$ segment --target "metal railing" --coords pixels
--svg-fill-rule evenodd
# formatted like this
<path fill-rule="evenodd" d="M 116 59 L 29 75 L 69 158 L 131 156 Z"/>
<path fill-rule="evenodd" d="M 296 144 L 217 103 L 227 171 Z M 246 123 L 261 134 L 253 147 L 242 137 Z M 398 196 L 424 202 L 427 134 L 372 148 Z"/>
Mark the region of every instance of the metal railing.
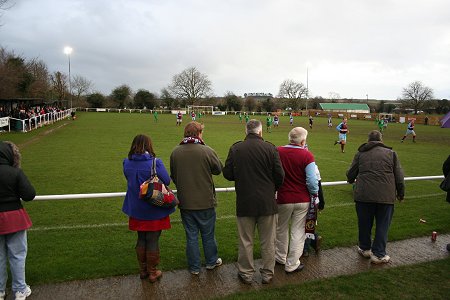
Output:
<path fill-rule="evenodd" d="M 14 123 L 13 127 L 18 131 L 27 132 L 38 128 L 61 120 L 69 117 L 72 111 L 71 109 L 67 109 L 67 110 L 55 112 L 52 112 L 40 115 L 36 115 L 32 117 L 25 119 L 20 119 L 12 117 L 9 117 L 8 131 L 11 131 L 11 123 Z M 15 122 L 11 122 L 12 119 Z"/>
<path fill-rule="evenodd" d="M 57 200 L 80 199 L 107 198 L 124 197 L 126 194 L 126 192 L 114 192 L 112 193 L 99 193 L 77 194 L 53 195 L 46 195 L 36 196 L 34 200 Z M 410 177 L 405 177 L 404 180 L 407 181 L 430 180 L 439 179 L 443 179 L 444 177 L 442 174 L 437 176 L 432 176 Z M 332 186 L 343 185 L 350 184 L 346 181 L 335 181 L 333 182 L 321 182 L 322 186 Z M 227 187 L 225 188 L 217 188 L 214 190 L 218 193 L 227 192 L 235 192 L 235 187 Z M 176 190 L 172 190 L 175 192 L 176 194 Z"/>

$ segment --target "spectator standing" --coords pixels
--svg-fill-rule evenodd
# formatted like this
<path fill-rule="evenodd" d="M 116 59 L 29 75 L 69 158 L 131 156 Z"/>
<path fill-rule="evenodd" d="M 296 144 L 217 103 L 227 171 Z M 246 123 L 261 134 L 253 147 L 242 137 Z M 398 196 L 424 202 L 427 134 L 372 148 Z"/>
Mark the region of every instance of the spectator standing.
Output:
<path fill-rule="evenodd" d="M 253 247 L 255 230 L 257 226 L 261 245 L 262 265 L 260 271 L 263 284 L 270 283 L 274 275 L 275 255 L 275 240 L 277 217 L 277 204 L 275 198 L 275 193 L 283 182 L 284 173 L 276 146 L 262 140 L 262 123 L 258 120 L 252 119 L 246 125 L 246 137 L 244 141 L 238 142 L 231 146 L 228 155 L 223 172 L 225 178 L 231 181 L 235 181 L 236 195 L 236 209 L 239 240 L 238 260 L 237 265 L 239 278 L 243 283 L 251 284 L 255 269 L 253 255 Z"/>
<path fill-rule="evenodd" d="M 309 253 L 311 246 L 315 251 L 317 253 L 320 251 L 321 247 L 322 236 L 319 235 L 316 229 L 317 228 L 313 228 L 315 229 L 314 235 L 314 239 L 310 238 L 306 238 L 303 251 L 302 257 L 306 257 L 309 256 Z M 318 194 L 319 204 L 318 202 L 317 208 L 318 212 L 322 211 L 324 209 L 325 205 L 325 201 L 322 187 L 321 182 L 321 176 L 317 164 L 316 165 L 316 174 L 318 182 L 318 188 L 319 186 Z M 316 226 L 317 224 L 317 220 L 318 214 L 316 214 Z"/>
<path fill-rule="evenodd" d="M 443 164 L 443 168 L 442 166 L 443 173 L 445 177 L 450 176 L 450 154 L 444 163 Z M 446 201 L 450 203 L 450 192 L 447 192 Z"/>
<path fill-rule="evenodd" d="M 162 272 L 156 268 L 160 261 L 160 257 L 159 240 L 162 230 L 167 230 L 171 228 L 170 219 L 169 215 L 175 211 L 175 208 L 166 208 L 154 206 L 146 202 L 139 198 L 140 185 L 152 175 L 152 169 L 154 162 L 156 165 L 156 172 L 161 181 L 166 185 L 170 185 L 170 177 L 161 160 L 156 157 L 150 137 L 140 134 L 133 139 L 127 158 L 123 162 L 123 172 L 127 182 L 127 190 L 122 209 L 125 214 L 129 216 L 129 229 L 137 232 L 137 242 L 135 248 L 140 270 L 140 279 L 148 278 L 151 283 L 155 282 L 162 276 Z"/>
<path fill-rule="evenodd" d="M 443 173 L 445 177 L 450 176 L 450 154 L 444 163 L 442 169 L 443 169 Z M 450 203 L 450 191 L 447 191 L 446 201 Z M 447 251 L 450 251 L 450 242 L 446 247 Z"/>
<path fill-rule="evenodd" d="M 0 299 L 4 299 L 7 281 L 7 261 L 9 261 L 9 267 L 12 279 L 12 290 L 15 295 L 15 299 L 26 299 L 31 293 L 30 287 L 26 284 L 25 277 L 25 267 L 27 252 L 27 230 L 33 225 L 26 211 L 22 206 L 21 199 L 25 201 L 30 201 L 34 199 L 36 194 L 34 188 L 20 167 L 21 157 L 20 153 L 16 145 L 10 142 L 0 142 Z"/>
<path fill-rule="evenodd" d="M 275 257 L 277 262 L 285 266 L 286 273 L 291 273 L 303 270 L 304 265 L 300 262 L 300 258 L 303 252 L 306 235 L 305 228 L 307 216 L 310 206 L 315 208 L 317 204 L 314 202 L 317 197 L 319 189 L 314 156 L 306 147 L 307 130 L 301 127 L 295 127 L 289 133 L 289 144 L 284 146 L 278 147 L 279 154 L 285 174 L 284 181 L 277 193 L 278 213 L 278 222 L 276 236 L 276 250 Z M 290 231 L 288 225 L 291 224 Z"/>
<path fill-rule="evenodd" d="M 177 195 L 180 202 L 179 206 L 183 225 L 185 230 L 186 238 L 186 254 L 190 273 L 194 275 L 198 275 L 201 268 L 201 261 L 198 240 L 199 231 L 202 239 L 203 248 L 206 264 L 206 269 L 211 270 L 222 264 L 222 260 L 218 256 L 217 243 L 215 237 L 215 231 L 216 213 L 215 209 L 217 202 L 212 175 L 219 175 L 222 170 L 222 164 L 214 150 L 203 142 L 203 132 L 204 126 L 198 122 L 192 121 L 186 125 L 184 132 L 184 137 L 180 144 L 174 149 L 170 157 L 170 170 L 171 176 L 177 188 Z"/>
<path fill-rule="evenodd" d="M 362 144 L 359 148 L 347 173 L 347 179 L 350 184 L 356 182 L 354 192 L 354 198 L 358 220 L 359 238 L 359 243 L 358 252 L 363 256 L 371 259 L 371 262 L 377 264 L 390 262 L 390 258 L 386 253 L 386 246 L 388 238 L 388 232 L 394 211 L 394 203 L 396 198 L 401 202 L 404 197 L 404 175 L 399 160 L 395 151 L 391 148 L 384 145 L 382 141 L 382 134 L 378 131 L 374 130 L 369 133 L 367 143 Z M 374 219 L 376 223 L 375 237 L 372 243 L 371 235 Z"/>

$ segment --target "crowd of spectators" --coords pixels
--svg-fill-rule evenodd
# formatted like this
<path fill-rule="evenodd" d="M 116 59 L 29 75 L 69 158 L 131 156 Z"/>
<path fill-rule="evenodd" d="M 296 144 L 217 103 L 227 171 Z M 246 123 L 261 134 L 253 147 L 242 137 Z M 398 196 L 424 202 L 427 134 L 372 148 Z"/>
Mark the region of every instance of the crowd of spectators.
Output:
<path fill-rule="evenodd" d="M 10 120 L 16 130 L 22 130 L 22 121 L 19 120 L 25 120 L 24 123 L 26 130 L 32 129 L 37 125 L 43 124 L 48 121 L 50 121 L 50 118 L 42 117 L 48 114 L 55 115 L 59 112 L 63 111 L 65 109 L 55 105 L 42 104 L 32 105 L 20 102 L 12 106 L 8 104 L 0 104 L 0 118 L 9 117 L 17 120 Z"/>
<path fill-rule="evenodd" d="M 49 113 L 54 113 L 64 110 L 56 105 L 41 104 L 35 105 L 30 105 L 23 103 L 19 103 L 11 109 L 10 105 L 0 105 L 0 117 L 10 117 L 23 120 L 32 118 L 37 116 L 42 115 Z"/>

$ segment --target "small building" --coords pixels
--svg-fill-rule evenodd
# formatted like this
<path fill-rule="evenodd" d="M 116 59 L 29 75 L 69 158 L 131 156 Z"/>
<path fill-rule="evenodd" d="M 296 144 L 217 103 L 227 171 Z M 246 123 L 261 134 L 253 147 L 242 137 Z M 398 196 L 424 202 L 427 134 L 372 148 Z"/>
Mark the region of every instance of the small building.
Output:
<path fill-rule="evenodd" d="M 273 98 L 273 94 L 271 93 L 244 93 L 244 98 L 247 98 L 251 97 L 255 99 L 257 101 L 264 101 L 268 99 L 272 99 Z"/>
<path fill-rule="evenodd" d="M 370 113 L 370 109 L 368 105 L 367 104 L 355 103 L 319 103 L 321 109 L 325 111 L 332 112 L 337 112 L 356 113 Z"/>

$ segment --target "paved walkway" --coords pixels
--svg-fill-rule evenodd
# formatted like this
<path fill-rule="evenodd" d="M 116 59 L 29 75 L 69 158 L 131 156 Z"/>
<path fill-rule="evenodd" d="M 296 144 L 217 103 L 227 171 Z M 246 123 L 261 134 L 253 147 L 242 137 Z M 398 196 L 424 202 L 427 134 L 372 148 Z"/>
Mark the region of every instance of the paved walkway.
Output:
<path fill-rule="evenodd" d="M 164 272 L 162 279 L 153 285 L 146 280 L 141 280 L 135 275 L 69 282 L 36 286 L 32 286 L 33 294 L 28 298 L 32 300 L 43 299 L 47 300 L 52 299 L 179 299 L 204 299 L 228 295 L 241 291 L 256 290 L 312 280 L 352 274 L 380 268 L 389 268 L 447 258 L 449 254 L 446 250 L 446 244 L 450 242 L 450 234 L 438 235 L 438 240 L 433 243 L 429 237 L 417 238 L 388 243 L 387 251 L 391 258 L 391 263 L 384 265 L 371 265 L 369 260 L 361 257 L 356 251 L 356 247 L 344 248 L 336 248 L 322 251 L 317 255 L 312 255 L 302 260 L 305 264 L 305 268 L 302 272 L 287 275 L 282 267 L 277 264 L 273 282 L 269 285 L 262 285 L 260 275 L 257 271 L 252 285 L 243 285 L 238 279 L 235 263 L 224 265 L 211 271 L 203 269 L 199 276 L 190 275 L 187 270 Z M 260 263 L 258 259 L 255 266 L 259 269 Z M 7 299 L 11 299 L 10 295 Z"/>

